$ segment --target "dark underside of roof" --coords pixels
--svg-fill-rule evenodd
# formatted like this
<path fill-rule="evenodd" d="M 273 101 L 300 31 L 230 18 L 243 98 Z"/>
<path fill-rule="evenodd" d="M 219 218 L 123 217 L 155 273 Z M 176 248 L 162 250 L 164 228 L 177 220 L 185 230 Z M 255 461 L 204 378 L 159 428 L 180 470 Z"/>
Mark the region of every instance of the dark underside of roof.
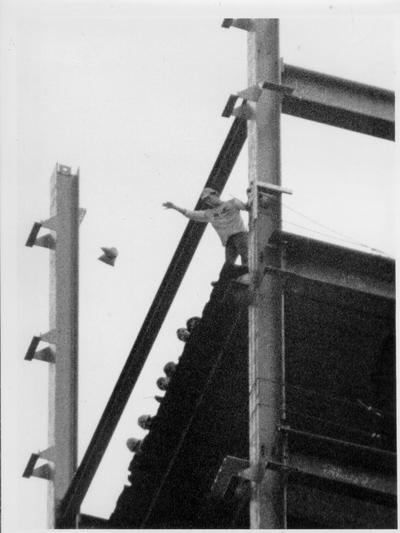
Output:
<path fill-rule="evenodd" d="M 345 287 L 334 290 L 315 283 L 308 286 L 291 284 L 290 279 L 284 290 L 284 315 L 287 413 L 283 423 L 282 435 L 297 466 L 287 477 L 287 524 L 289 528 L 396 528 L 397 510 L 395 488 L 396 464 L 394 303 L 368 290 L 348 292 Z M 239 294 L 248 291 L 225 279 L 214 288 L 201 320 L 186 343 L 175 373 L 148 434 L 130 464 L 129 485 L 125 486 L 105 528 L 249 528 L 248 493 L 245 482 L 233 476 L 224 494 L 215 495 L 211 487 L 226 456 L 248 459 L 248 311 Z M 368 273 L 368 283 L 394 281 L 394 262 L 321 243 L 322 255 L 318 242 L 281 233 L 278 237 L 289 249 L 288 255 L 303 252 L 316 263 L 333 261 L 353 279 L 355 271 Z"/>

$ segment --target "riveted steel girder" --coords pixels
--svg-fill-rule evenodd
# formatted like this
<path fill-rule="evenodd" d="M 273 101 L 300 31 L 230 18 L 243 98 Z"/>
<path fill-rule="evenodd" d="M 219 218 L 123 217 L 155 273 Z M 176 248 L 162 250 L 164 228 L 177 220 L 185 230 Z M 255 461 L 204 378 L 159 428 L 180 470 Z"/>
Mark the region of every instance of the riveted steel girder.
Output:
<path fill-rule="evenodd" d="M 340 78 L 285 64 L 282 73 L 282 84 L 293 89 L 293 94 L 285 95 L 282 102 L 282 112 L 294 116 L 390 140 L 395 140 L 395 116 L 394 107 L 395 97 L 394 92 L 384 89 Z"/>

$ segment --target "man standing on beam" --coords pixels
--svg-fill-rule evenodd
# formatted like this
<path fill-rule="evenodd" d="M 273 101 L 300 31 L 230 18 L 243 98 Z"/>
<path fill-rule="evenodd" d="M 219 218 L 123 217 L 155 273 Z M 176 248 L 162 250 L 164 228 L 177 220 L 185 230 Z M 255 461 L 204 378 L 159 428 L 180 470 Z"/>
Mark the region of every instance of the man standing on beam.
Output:
<path fill-rule="evenodd" d="M 214 188 L 206 187 L 201 194 L 202 210 L 190 210 L 177 206 L 171 202 L 166 202 L 162 205 L 167 209 L 174 209 L 191 220 L 198 222 L 206 223 L 210 222 L 218 234 L 225 249 L 225 262 L 220 275 L 220 281 L 224 278 L 235 263 L 236 259 L 240 254 L 242 266 L 247 268 L 248 264 L 248 234 L 242 217 L 240 211 L 249 209 L 249 202 L 245 203 L 236 198 L 226 201 L 222 201 L 218 192 Z"/>

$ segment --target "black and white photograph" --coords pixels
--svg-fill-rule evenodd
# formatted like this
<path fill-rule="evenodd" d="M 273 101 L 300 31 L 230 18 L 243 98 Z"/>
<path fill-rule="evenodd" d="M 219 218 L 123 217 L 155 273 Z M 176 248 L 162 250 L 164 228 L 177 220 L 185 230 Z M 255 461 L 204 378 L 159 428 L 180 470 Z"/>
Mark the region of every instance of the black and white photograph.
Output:
<path fill-rule="evenodd" d="M 4 532 L 57 529 L 260 529 L 360 529 L 397 529 L 396 256 L 399 239 L 399 154 L 395 125 L 400 56 L 400 4 L 396 1 L 265 1 L 0 0 L 1 346 L 1 526 Z"/>

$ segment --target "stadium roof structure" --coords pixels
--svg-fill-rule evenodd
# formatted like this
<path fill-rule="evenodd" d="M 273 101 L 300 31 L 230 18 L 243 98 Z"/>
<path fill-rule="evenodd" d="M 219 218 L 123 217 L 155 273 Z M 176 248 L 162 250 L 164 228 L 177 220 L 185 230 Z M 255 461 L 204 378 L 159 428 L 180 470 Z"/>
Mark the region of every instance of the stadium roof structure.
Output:
<path fill-rule="evenodd" d="M 282 474 L 282 491 L 273 497 L 286 499 L 287 528 L 395 528 L 397 523 L 396 466 L 395 327 L 395 262 L 391 259 L 279 231 L 272 235 L 269 245 L 284 250 L 283 268 L 265 268 L 265 275 L 278 276 L 284 302 L 283 341 L 284 380 L 276 384 L 284 398 L 279 431 L 283 452 L 280 457 L 265 457 L 264 469 L 274 469 Z M 248 468 L 249 447 L 248 336 L 248 287 L 231 280 L 239 274 L 235 266 L 227 278 L 219 281 L 213 290 L 201 318 L 186 344 L 168 388 L 148 433 L 129 465 L 129 485 L 125 486 L 109 519 L 102 528 L 249 528 L 249 489 L 264 476 Z"/>

